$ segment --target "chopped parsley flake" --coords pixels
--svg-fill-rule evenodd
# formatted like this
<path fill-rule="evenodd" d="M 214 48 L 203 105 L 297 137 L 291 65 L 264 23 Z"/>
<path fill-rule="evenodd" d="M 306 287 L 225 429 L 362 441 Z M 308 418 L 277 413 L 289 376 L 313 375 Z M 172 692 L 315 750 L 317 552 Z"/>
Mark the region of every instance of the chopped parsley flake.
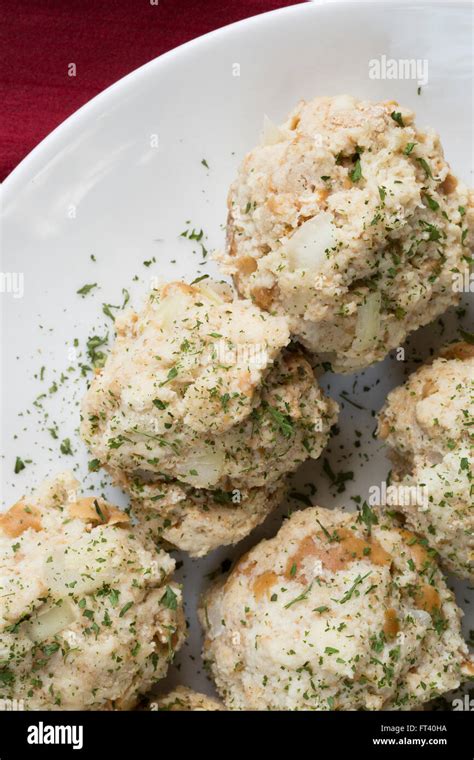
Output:
<path fill-rule="evenodd" d="M 167 586 L 164 594 L 161 598 L 160 601 L 161 604 L 169 609 L 173 610 L 177 610 L 177 596 L 174 592 L 170 586 Z"/>
<path fill-rule="evenodd" d="M 71 446 L 71 442 L 69 438 L 65 438 L 61 443 L 60 446 L 60 450 L 63 455 L 73 455 L 73 451 Z"/>
<path fill-rule="evenodd" d="M 95 288 L 97 287 L 97 283 L 92 283 L 94 284 L 86 284 L 75 292 L 83 297 L 84 297 Z"/>
<path fill-rule="evenodd" d="M 405 126 L 402 116 L 401 112 L 397 112 L 393 111 L 391 114 L 391 118 L 401 127 Z"/>
<path fill-rule="evenodd" d="M 26 466 L 24 462 L 21 458 L 17 456 L 16 459 L 14 468 L 14 472 L 15 474 L 19 474 L 22 470 L 24 470 Z"/>
<path fill-rule="evenodd" d="M 360 159 L 358 158 L 355 163 L 354 169 L 349 173 L 349 176 L 352 182 L 356 182 L 363 178 L 361 166 Z"/>
<path fill-rule="evenodd" d="M 290 438 L 294 433 L 294 429 L 292 421 L 290 417 L 286 415 L 281 412 L 275 407 L 268 405 L 267 408 L 269 413 L 277 425 L 280 431 L 285 438 Z"/>

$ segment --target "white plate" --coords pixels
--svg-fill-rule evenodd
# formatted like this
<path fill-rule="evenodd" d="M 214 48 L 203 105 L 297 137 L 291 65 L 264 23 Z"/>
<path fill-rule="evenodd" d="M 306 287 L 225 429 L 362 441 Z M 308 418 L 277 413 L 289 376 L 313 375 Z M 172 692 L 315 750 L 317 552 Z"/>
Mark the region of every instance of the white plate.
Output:
<path fill-rule="evenodd" d="M 189 226 L 204 230 L 206 249 L 223 246 L 227 188 L 244 153 L 258 140 L 264 113 L 279 122 L 298 99 L 344 92 L 371 99 L 393 98 L 416 110 L 419 125 L 432 125 L 440 132 L 449 162 L 465 181 L 472 182 L 472 70 L 471 8 L 468 2 L 417 2 L 322 3 L 302 5 L 260 16 L 223 29 L 188 44 L 144 66 L 97 97 L 50 135 L 9 177 L 3 187 L 3 272 L 24 273 L 24 298 L 2 295 L 3 419 L 2 423 L 4 504 L 9 504 L 45 477 L 73 465 L 88 485 L 102 481 L 87 474 L 88 456 L 77 435 L 78 404 L 86 384 L 79 369 L 88 335 L 111 333 L 111 322 L 101 314 L 101 302 L 120 303 L 124 287 L 138 307 L 152 277 L 166 279 L 218 272 L 208 260 L 203 266 L 200 246 L 179 236 Z M 426 356 L 456 332 L 457 319 L 453 315 L 423 330 L 406 346 L 407 364 L 391 359 L 355 377 L 324 376 L 323 382 L 337 400 L 344 389 L 364 410 L 344 403 L 339 434 L 326 453 L 334 470 L 354 470 L 354 479 L 343 494 L 333 494 L 322 470 L 322 461 L 304 466 L 296 479 L 295 490 L 308 492 L 308 481 L 318 488 L 313 501 L 325 506 L 352 506 L 351 495 L 367 497 L 369 485 L 381 483 L 390 468 L 379 443 L 373 439 L 374 411 L 380 408 L 389 389 L 399 383 L 420 356 Z M 225 548 L 200 561 L 183 560 L 190 635 L 167 681 L 184 683 L 211 692 L 200 662 L 200 635 L 195 618 L 195 603 L 209 571 L 256 541 L 258 535 L 275 533 L 289 504 L 235 550 Z M 429 82 L 418 95 L 416 80 L 370 80 L 369 59 L 386 58 L 428 60 Z M 96 282 L 101 286 L 83 299 L 75 293 L 83 284 Z M 58 444 L 70 437 L 75 456 L 61 455 Z M 13 472 L 16 455 L 32 462 L 17 476 Z M 58 425 L 60 440 L 54 440 L 46 429 Z M 466 610 L 466 592 L 461 586 L 457 597 Z M 355 448 L 356 430 L 362 432 L 360 448 Z M 55 380 L 58 392 L 48 392 Z M 147 268 L 142 262 L 157 260 Z M 472 330 L 466 317 L 464 327 Z"/>

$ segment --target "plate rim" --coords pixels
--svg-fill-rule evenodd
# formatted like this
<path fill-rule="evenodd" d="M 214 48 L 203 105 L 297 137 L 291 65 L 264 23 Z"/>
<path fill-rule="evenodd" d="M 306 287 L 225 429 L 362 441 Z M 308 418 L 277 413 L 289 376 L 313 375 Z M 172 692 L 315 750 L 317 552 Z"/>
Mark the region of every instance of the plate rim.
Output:
<path fill-rule="evenodd" d="M 182 55 L 207 44 L 213 38 L 233 33 L 237 27 L 249 27 L 267 23 L 269 18 L 319 12 L 321 8 L 329 6 L 398 6 L 426 7 L 443 6 L 450 9 L 472 8 L 470 0 L 304 0 L 298 4 L 262 13 L 225 25 L 184 43 L 156 57 L 128 73 L 107 87 L 85 103 L 67 117 L 48 134 L 21 160 L 0 185 L 4 203 L 35 175 L 48 161 L 47 152 L 59 141 L 66 139 L 69 132 L 103 106 L 121 89 L 133 86 L 134 82 L 150 74 L 153 69 L 171 63 L 176 56 Z"/>

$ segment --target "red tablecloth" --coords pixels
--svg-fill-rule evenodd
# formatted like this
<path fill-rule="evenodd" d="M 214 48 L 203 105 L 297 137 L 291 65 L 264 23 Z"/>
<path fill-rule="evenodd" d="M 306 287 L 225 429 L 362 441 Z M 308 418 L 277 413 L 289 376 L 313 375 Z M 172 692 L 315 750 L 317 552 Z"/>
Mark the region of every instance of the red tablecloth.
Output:
<path fill-rule="evenodd" d="M 296 4 L 296 0 L 32 0 L 31 0 L 0 0 L 0 47 L 2 54 L 0 96 L 0 182 L 54 128 L 82 105 L 108 86 L 136 68 L 184 42 L 235 21 L 275 9 Z M 76 77 L 68 76 L 68 66 L 73 62 L 76 66 Z"/>

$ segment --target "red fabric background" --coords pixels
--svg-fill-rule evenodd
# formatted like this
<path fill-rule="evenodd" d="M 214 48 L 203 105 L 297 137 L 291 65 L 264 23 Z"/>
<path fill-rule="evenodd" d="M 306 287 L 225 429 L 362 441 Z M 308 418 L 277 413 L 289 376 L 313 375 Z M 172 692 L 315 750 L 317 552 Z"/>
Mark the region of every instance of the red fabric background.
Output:
<path fill-rule="evenodd" d="M 0 48 L 2 52 L 0 95 L 1 110 L 0 135 L 0 182 L 49 133 L 66 118 L 94 96 L 126 74 L 163 53 L 191 39 L 238 20 L 282 7 L 296 4 L 298 0 L 159 0 L 158 5 L 152 5 L 153 0 L 0 0 Z M 68 63 L 76 63 L 77 77 L 68 76 Z"/>

